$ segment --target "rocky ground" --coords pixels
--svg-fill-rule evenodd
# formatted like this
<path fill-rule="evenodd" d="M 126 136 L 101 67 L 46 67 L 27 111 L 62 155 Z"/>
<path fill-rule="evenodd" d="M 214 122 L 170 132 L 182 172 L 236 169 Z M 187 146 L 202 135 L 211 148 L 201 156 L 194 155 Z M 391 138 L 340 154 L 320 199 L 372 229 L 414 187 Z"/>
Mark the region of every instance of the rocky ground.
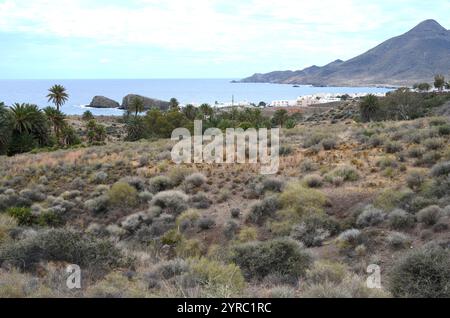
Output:
<path fill-rule="evenodd" d="M 170 154 L 173 143 L 167 140 L 128 143 L 121 141 L 125 127 L 108 117 L 96 118 L 108 127 L 109 141 L 103 146 L 0 158 L 0 297 L 232 297 L 419 297 L 425 289 L 416 290 L 397 277 L 408 277 L 402 270 L 409 253 L 439 253 L 439 267 L 448 259 L 450 212 L 450 122 L 447 117 L 418 119 L 414 121 L 359 124 L 353 121 L 355 105 L 346 103 L 325 113 L 313 115 L 293 129 L 283 130 L 280 169 L 276 176 L 261 176 L 257 165 L 246 164 L 226 165 L 173 165 Z M 80 264 L 85 276 L 82 290 L 65 290 L 65 265 Z M 372 263 L 381 267 L 382 289 L 366 288 L 367 269 Z M 445 296 L 450 275 L 445 266 L 441 277 L 427 291 L 433 296 Z M 70 123 L 82 130 L 82 122 L 76 117 L 70 117 Z M 430 243 L 438 247 L 424 251 Z M 428 278 L 416 277 L 419 282 Z"/>

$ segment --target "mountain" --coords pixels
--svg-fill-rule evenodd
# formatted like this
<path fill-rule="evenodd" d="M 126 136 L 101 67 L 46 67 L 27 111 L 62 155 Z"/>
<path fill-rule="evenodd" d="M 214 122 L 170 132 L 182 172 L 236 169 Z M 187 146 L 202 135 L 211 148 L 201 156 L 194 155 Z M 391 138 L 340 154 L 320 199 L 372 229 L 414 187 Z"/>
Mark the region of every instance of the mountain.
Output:
<path fill-rule="evenodd" d="M 450 32 L 434 20 L 426 20 L 405 34 L 388 40 L 363 54 L 347 61 L 337 60 L 322 67 L 314 66 L 298 71 L 281 71 L 264 74 L 256 74 L 248 78 L 241 80 L 241 82 L 256 82 L 313 85 L 320 86 L 409 86 L 419 82 L 432 82 L 436 74 L 446 74 L 450 72 Z"/>

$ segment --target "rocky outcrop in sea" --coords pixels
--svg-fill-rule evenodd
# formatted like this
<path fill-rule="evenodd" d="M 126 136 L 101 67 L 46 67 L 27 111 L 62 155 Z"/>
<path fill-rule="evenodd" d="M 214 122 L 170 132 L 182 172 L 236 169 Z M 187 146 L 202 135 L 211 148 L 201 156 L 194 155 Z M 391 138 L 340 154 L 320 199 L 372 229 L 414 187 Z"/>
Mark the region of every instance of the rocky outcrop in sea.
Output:
<path fill-rule="evenodd" d="M 95 96 L 89 105 L 89 107 L 94 108 L 120 108 L 120 104 L 117 102 L 113 100 L 103 96 Z"/>
<path fill-rule="evenodd" d="M 124 110 L 128 109 L 131 102 L 134 98 L 138 98 L 142 100 L 144 105 L 144 110 L 148 110 L 152 108 L 158 108 L 161 110 L 165 111 L 169 109 L 170 105 L 170 103 L 165 101 L 160 100 L 146 97 L 134 94 L 129 94 L 123 98 L 122 107 Z"/>

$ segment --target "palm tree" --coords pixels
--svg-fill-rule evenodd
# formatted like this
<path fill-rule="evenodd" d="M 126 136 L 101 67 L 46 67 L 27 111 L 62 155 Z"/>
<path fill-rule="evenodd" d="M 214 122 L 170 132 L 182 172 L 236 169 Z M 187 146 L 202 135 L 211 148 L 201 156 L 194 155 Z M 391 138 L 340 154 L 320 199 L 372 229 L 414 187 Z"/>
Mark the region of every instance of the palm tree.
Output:
<path fill-rule="evenodd" d="M 202 104 L 200 107 L 200 111 L 204 116 L 205 119 L 207 119 L 211 117 L 213 115 L 214 111 L 212 107 L 208 104 Z"/>
<path fill-rule="evenodd" d="M 188 104 L 183 110 L 183 112 L 185 115 L 187 119 L 191 120 L 195 120 L 197 114 L 197 110 L 194 105 L 190 104 Z"/>
<path fill-rule="evenodd" d="M 442 91 L 445 85 L 445 77 L 442 75 L 436 75 L 434 85 L 437 90 Z"/>
<path fill-rule="evenodd" d="M 360 104 L 360 109 L 361 119 L 366 122 L 369 122 L 373 120 L 379 110 L 379 102 L 378 98 L 374 95 L 370 94 L 363 98 L 363 99 Z"/>
<path fill-rule="evenodd" d="M 0 154 L 5 154 L 10 140 L 11 134 L 11 114 L 8 108 L 5 106 L 3 102 L 0 102 Z"/>
<path fill-rule="evenodd" d="M 145 109 L 143 100 L 141 98 L 135 97 L 131 100 L 129 107 L 129 111 L 134 112 L 136 117 L 139 115 L 137 114 L 144 112 Z"/>
<path fill-rule="evenodd" d="M 59 138 L 60 133 L 65 126 L 66 125 L 65 120 L 65 115 L 59 110 L 55 108 L 51 107 L 44 108 L 44 112 L 46 116 L 52 125 L 54 130 L 54 131 L 55 136 L 58 140 Z"/>
<path fill-rule="evenodd" d="M 283 109 L 276 111 L 273 117 L 273 122 L 281 127 L 283 127 L 285 123 L 289 118 L 289 115 L 287 110 Z"/>
<path fill-rule="evenodd" d="M 11 108 L 11 129 L 13 134 L 29 134 L 38 139 L 41 145 L 48 143 L 48 123 L 47 119 L 45 115 L 36 105 L 28 104 L 21 104 L 15 103 Z"/>
<path fill-rule="evenodd" d="M 49 90 L 50 93 L 47 95 L 48 101 L 54 103 L 57 109 L 58 111 L 62 105 L 64 105 L 67 100 L 68 100 L 69 96 L 64 86 L 60 85 L 53 85 Z"/>
<path fill-rule="evenodd" d="M 169 104 L 170 102 L 170 110 L 179 110 L 179 101 L 175 98 L 171 98 Z"/>

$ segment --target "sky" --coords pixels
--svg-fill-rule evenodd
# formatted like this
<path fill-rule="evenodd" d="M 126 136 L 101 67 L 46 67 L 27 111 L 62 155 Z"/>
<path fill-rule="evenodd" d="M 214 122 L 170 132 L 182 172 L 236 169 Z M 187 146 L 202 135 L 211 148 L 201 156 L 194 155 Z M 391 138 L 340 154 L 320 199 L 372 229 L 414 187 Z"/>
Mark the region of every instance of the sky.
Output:
<path fill-rule="evenodd" d="M 425 1 L 407 0 L 339 0 L 302 1 L 297 0 L 0 0 L 0 79 L 28 79 L 187 78 L 222 78 L 239 79 L 253 74 L 281 70 L 295 70 L 314 65 L 324 65 L 337 59 L 347 60 L 364 52 L 389 38 L 402 34 L 425 19 L 435 19 L 446 28 L 450 29 L 450 0 Z"/>

